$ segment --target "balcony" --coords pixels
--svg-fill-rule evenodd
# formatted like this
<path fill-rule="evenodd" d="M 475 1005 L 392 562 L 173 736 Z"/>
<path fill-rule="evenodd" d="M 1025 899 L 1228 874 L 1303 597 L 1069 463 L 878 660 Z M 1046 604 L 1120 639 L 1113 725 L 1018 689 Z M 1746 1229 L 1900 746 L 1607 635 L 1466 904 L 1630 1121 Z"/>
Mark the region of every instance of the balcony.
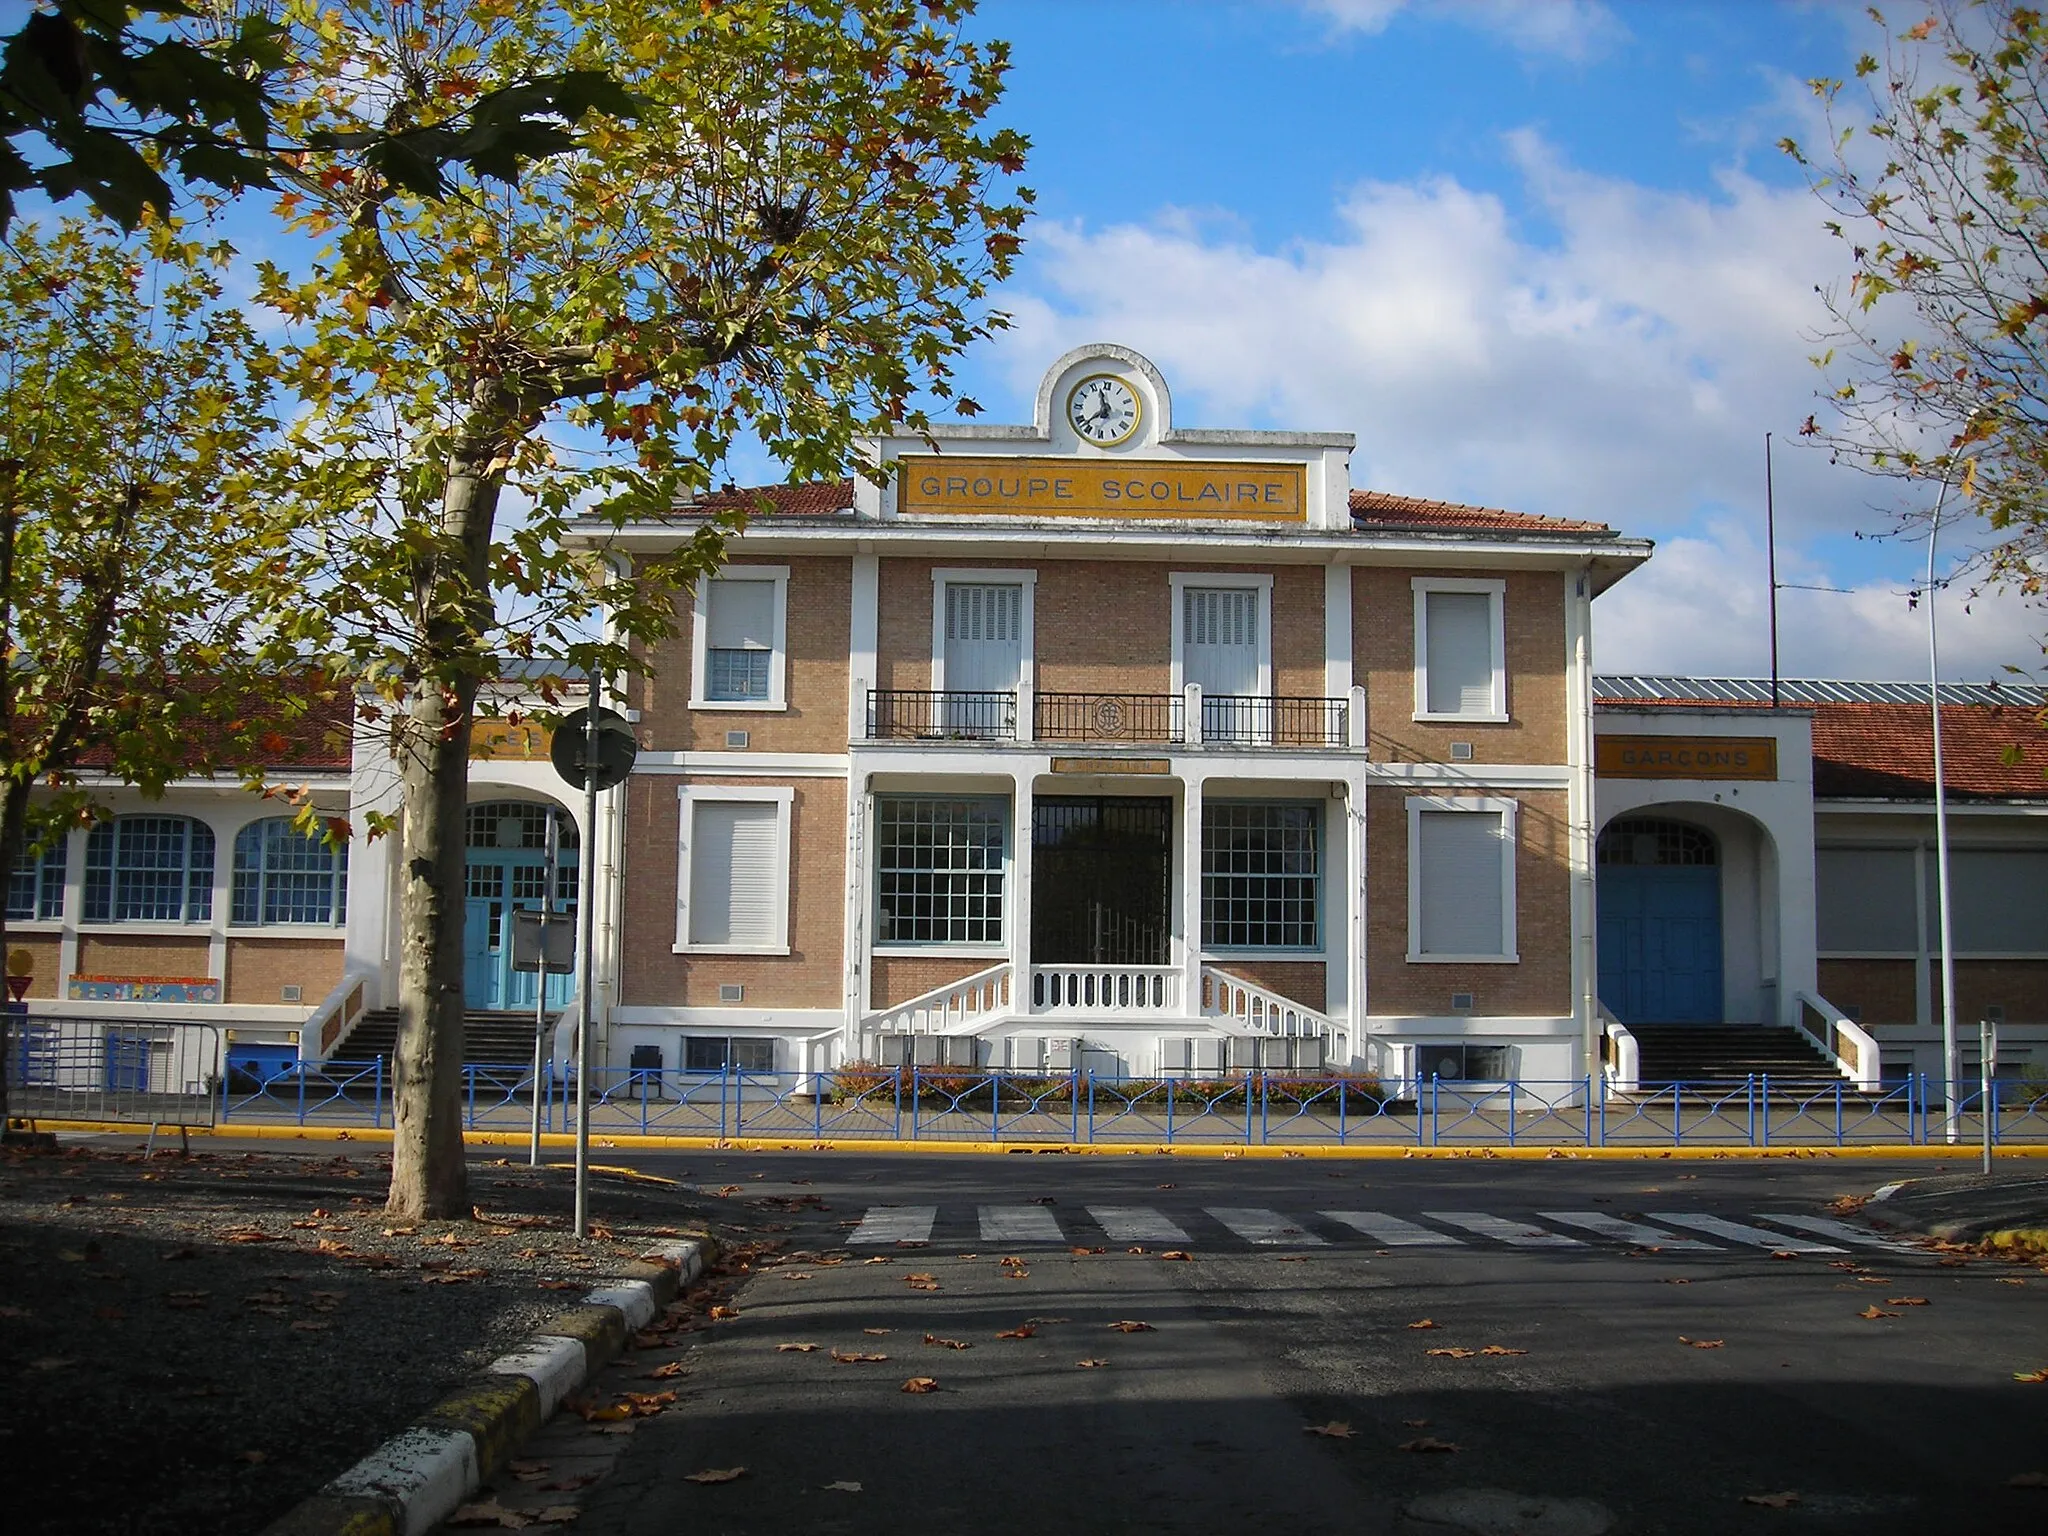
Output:
<path fill-rule="evenodd" d="M 1178 694 L 889 690 L 869 689 L 864 740 L 946 743 L 1035 741 L 1060 744 L 1201 745 L 1288 749 L 1364 748 L 1362 689 L 1349 698 L 1205 695 L 1193 685 Z"/>

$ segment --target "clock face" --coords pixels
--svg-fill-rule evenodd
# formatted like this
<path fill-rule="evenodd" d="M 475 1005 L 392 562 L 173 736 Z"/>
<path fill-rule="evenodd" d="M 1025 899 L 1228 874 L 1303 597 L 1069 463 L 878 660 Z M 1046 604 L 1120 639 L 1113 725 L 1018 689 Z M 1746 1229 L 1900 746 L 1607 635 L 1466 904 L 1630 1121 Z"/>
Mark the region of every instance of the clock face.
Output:
<path fill-rule="evenodd" d="M 1122 442 L 1131 436 L 1138 426 L 1141 408 L 1138 398 L 1128 384 L 1116 376 L 1103 374 L 1083 379 L 1071 392 L 1068 403 L 1069 422 L 1082 439 L 1100 446 L 1107 446 Z"/>

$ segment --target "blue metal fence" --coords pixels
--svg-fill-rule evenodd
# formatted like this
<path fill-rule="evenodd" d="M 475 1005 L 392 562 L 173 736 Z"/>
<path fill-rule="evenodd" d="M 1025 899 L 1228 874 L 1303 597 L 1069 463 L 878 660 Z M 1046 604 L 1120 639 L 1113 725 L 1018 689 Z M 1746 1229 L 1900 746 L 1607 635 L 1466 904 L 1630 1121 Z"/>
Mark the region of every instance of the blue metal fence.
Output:
<path fill-rule="evenodd" d="M 861 1068 L 797 1079 L 729 1070 L 706 1074 L 607 1068 L 591 1073 L 591 1128 L 594 1134 L 1148 1145 L 1680 1147 L 1927 1145 L 1948 1140 L 1942 1083 L 1923 1074 L 1866 1094 L 1847 1084 L 1783 1083 L 1764 1076 L 1652 1086 L 1628 1095 L 1603 1092 L 1597 1079 L 1479 1084 L 1431 1078 L 1398 1095 L 1365 1078 L 1264 1073 L 1222 1078 L 1137 1078 L 1082 1072 L 1059 1076 L 917 1068 Z M 388 1125 L 391 1077 L 381 1060 L 314 1064 L 252 1085 L 247 1077 L 221 1088 L 221 1124 Z M 537 1081 L 527 1065 L 469 1065 L 464 1068 L 465 1125 L 470 1129 L 516 1131 L 529 1127 Z M 1990 1107 L 1994 1142 L 2048 1143 L 2048 1096 L 2038 1084 L 1993 1083 Z M 574 1126 L 573 1083 L 545 1074 L 539 1083 L 542 1129 L 565 1132 Z M 1955 1142 L 1975 1145 L 1983 1134 L 1984 1096 L 1974 1080 L 1960 1096 Z"/>

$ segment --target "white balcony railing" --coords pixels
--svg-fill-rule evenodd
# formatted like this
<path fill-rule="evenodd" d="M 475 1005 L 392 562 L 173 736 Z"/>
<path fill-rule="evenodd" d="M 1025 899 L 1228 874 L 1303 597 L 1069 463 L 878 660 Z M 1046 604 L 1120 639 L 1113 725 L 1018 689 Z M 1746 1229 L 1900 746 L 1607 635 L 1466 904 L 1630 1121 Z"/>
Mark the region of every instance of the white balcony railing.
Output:
<path fill-rule="evenodd" d="M 1240 1032 L 1277 1037 L 1318 1037 L 1331 1040 L 1337 1027 L 1327 1015 L 1286 997 L 1214 967 L 1204 966 L 1201 973 L 1203 1017 L 1227 1021 Z"/>
<path fill-rule="evenodd" d="M 1177 1015 L 1182 1012 L 1182 980 L 1179 968 L 1164 966 L 1100 965 L 1094 964 L 1032 966 L 1029 1008 L 1033 1016 L 1112 1016 Z"/>

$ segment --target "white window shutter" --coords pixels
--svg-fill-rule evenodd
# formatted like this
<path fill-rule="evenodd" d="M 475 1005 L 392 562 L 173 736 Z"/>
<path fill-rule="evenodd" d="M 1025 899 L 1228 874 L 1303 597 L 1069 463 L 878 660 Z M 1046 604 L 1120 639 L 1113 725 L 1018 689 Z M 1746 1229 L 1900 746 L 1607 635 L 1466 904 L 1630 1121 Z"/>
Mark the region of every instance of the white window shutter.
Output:
<path fill-rule="evenodd" d="M 1183 675 L 1186 682 L 1199 684 L 1209 696 L 1249 696 L 1256 693 L 1258 681 L 1258 607 L 1261 593 L 1251 588 L 1189 588 L 1183 594 Z"/>
<path fill-rule="evenodd" d="M 713 578 L 708 595 L 709 612 L 707 642 L 709 648 L 721 650 L 752 649 L 772 649 L 776 583 L 772 581 L 729 578 Z"/>
<path fill-rule="evenodd" d="M 1914 876 L 1916 858 L 1912 849 L 1821 849 L 1816 854 L 1817 937 L 1819 950 L 1909 953 L 1916 952 Z"/>
<path fill-rule="evenodd" d="M 1488 715 L 1496 712 L 1493 653 L 1493 599 L 1488 593 L 1425 592 L 1426 710 L 1432 714 Z"/>
<path fill-rule="evenodd" d="M 1495 956 L 1504 953 L 1503 862 L 1509 851 L 1504 834 L 1504 817 L 1499 811 L 1420 811 L 1416 846 L 1410 853 L 1418 862 L 1420 894 L 1418 952 L 1426 954 Z"/>
<path fill-rule="evenodd" d="M 777 806 L 767 803 L 702 801 L 695 803 L 690 861 L 690 940 L 691 944 L 772 947 L 779 938 L 777 898 L 780 885 L 777 852 Z"/>

